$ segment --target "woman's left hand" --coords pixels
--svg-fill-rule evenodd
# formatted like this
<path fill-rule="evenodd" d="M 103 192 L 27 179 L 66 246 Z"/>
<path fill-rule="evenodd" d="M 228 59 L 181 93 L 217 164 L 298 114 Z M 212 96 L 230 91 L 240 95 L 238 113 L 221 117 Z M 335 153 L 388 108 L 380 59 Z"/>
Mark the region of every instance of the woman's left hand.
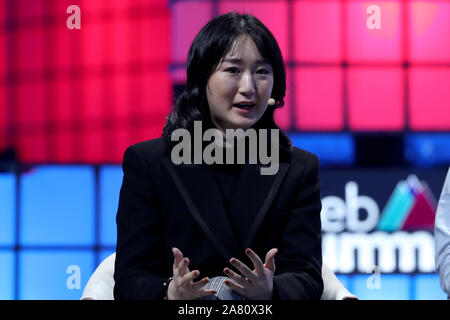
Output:
<path fill-rule="evenodd" d="M 272 299 L 273 291 L 273 278 L 275 270 L 275 255 L 279 249 L 274 248 L 268 251 L 266 255 L 264 264 L 258 255 L 252 250 L 249 248 L 245 250 L 245 252 L 252 262 L 254 267 L 253 271 L 246 265 L 237 259 L 231 257 L 230 262 L 241 274 L 241 276 L 228 268 L 224 268 L 224 273 L 234 281 L 225 280 L 226 285 L 239 294 L 251 300 L 268 300 Z"/>

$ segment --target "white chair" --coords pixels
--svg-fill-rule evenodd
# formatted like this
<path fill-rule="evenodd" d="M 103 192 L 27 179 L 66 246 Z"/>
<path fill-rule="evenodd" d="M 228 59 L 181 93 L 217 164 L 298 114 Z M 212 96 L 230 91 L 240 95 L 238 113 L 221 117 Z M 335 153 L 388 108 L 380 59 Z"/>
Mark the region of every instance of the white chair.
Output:
<path fill-rule="evenodd" d="M 85 287 L 82 295 L 81 300 L 114 300 L 113 294 L 114 284 L 115 284 L 113 276 L 114 272 L 115 260 L 116 252 L 107 257 L 96 269 L 89 279 Z"/>
<path fill-rule="evenodd" d="M 115 253 L 113 253 L 104 260 L 96 269 L 88 281 L 84 289 L 81 300 L 113 300 L 114 278 L 113 279 L 115 259 Z M 358 298 L 350 293 L 337 278 L 333 272 L 324 263 L 322 266 L 322 276 L 324 283 L 324 289 L 321 300 L 333 300 L 356 299 Z"/>
<path fill-rule="evenodd" d="M 331 269 L 324 263 L 322 263 L 322 277 L 324 284 L 324 289 L 320 300 L 356 300 L 358 299 L 355 295 L 351 294 L 339 280 Z"/>

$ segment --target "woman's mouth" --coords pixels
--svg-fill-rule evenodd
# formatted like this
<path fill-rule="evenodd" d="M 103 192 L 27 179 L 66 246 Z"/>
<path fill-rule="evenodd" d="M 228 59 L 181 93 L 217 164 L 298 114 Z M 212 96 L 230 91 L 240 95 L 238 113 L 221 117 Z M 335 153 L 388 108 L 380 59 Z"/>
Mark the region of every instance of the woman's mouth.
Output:
<path fill-rule="evenodd" d="M 255 104 L 253 103 L 249 104 L 233 104 L 233 106 L 236 110 L 238 112 L 243 115 L 247 115 L 251 113 L 254 108 Z"/>
<path fill-rule="evenodd" d="M 254 103 L 249 103 L 251 104 L 233 104 L 233 107 L 243 110 L 248 110 L 252 109 L 255 105 Z"/>

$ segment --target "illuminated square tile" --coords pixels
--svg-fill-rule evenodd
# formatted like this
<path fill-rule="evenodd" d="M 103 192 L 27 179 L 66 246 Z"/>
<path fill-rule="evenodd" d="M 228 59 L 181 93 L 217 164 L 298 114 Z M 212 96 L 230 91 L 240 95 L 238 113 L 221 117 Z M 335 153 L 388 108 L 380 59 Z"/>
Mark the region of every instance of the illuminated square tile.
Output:
<path fill-rule="evenodd" d="M 7 41 L 6 33 L 5 33 L 2 31 L 0 31 L 0 44 L 3 44 L 1 45 L 0 46 L 0 74 L 3 76 L 7 69 L 7 50 L 6 39 Z M 2 23 L 0 20 L 0 24 Z M 1 8 L 0 10 L 1 12 Z"/>
<path fill-rule="evenodd" d="M 40 17 L 44 14 L 45 6 L 45 0 L 41 0 L 29 1 L 24 0 L 20 1 L 16 1 L 17 18 L 22 19 L 28 19 L 33 18 Z"/>
<path fill-rule="evenodd" d="M 356 68 L 350 68 L 348 71 L 348 85 L 349 99 L 348 121 L 350 129 L 361 131 L 390 131 L 403 130 L 405 125 L 404 107 L 403 72 L 401 68 L 378 68 L 374 69 Z"/>
<path fill-rule="evenodd" d="M 58 132 L 48 137 L 50 141 L 49 144 L 55 147 L 52 151 L 52 156 L 51 160 L 57 163 L 66 163 L 75 162 L 75 146 L 76 142 L 74 134 L 71 132 L 65 132 L 61 130 L 63 132 Z"/>
<path fill-rule="evenodd" d="M 21 196 L 20 243 L 24 245 L 93 245 L 94 237 L 93 215 L 94 211 L 94 172 L 92 167 L 88 166 L 39 166 L 21 176 Z"/>
<path fill-rule="evenodd" d="M 341 61 L 342 57 L 341 40 L 341 31 L 342 26 L 341 5 L 338 1 L 328 1 L 324 2 L 312 1 L 299 1 L 294 3 L 294 19 L 293 23 L 294 33 L 294 41 L 295 61 L 332 62 Z"/>
<path fill-rule="evenodd" d="M 100 244 L 106 246 L 116 246 L 117 234 L 116 217 L 119 201 L 120 189 L 122 184 L 123 174 L 121 166 L 102 166 L 100 172 L 100 205 L 101 209 L 100 214 Z"/>
<path fill-rule="evenodd" d="M 24 300 L 79 300 L 86 284 L 94 270 L 94 263 L 93 252 L 89 251 L 75 250 L 24 250 L 19 253 L 19 299 Z"/>
<path fill-rule="evenodd" d="M 47 152 L 48 140 L 47 136 L 43 133 L 41 127 L 36 127 L 39 129 L 31 132 L 25 132 L 23 133 L 19 132 L 15 138 L 18 150 L 17 154 L 19 159 L 25 163 L 39 163 L 48 162 L 49 160 Z"/>
<path fill-rule="evenodd" d="M 108 19 L 110 20 L 97 22 L 100 29 L 101 27 L 102 36 L 99 40 L 101 41 L 103 54 L 101 63 L 109 65 L 110 64 L 118 66 L 123 66 L 134 57 L 134 52 L 129 51 L 130 45 L 130 39 L 137 35 L 130 32 L 130 25 L 128 19 Z M 149 39 L 148 42 L 152 42 Z"/>
<path fill-rule="evenodd" d="M 99 22 L 95 23 L 82 23 L 80 37 L 79 42 L 80 54 L 79 54 L 84 67 L 88 67 L 90 70 L 93 67 L 101 65 L 104 60 L 104 56 L 106 52 L 104 53 L 103 49 L 104 45 L 104 41 L 103 37 L 108 31 L 103 24 Z M 89 3 L 96 3 L 94 2 L 87 2 L 86 5 Z"/>
<path fill-rule="evenodd" d="M 46 91 L 45 84 L 42 82 L 32 82 L 30 83 L 24 83 L 18 85 L 17 96 L 17 104 L 18 102 L 17 110 L 13 113 L 18 116 L 14 119 L 19 123 L 28 125 L 32 124 L 34 125 L 38 124 L 40 125 L 44 123 L 46 118 Z"/>
<path fill-rule="evenodd" d="M 285 102 L 284 106 L 275 110 L 274 117 L 275 121 L 279 127 L 283 130 L 290 130 L 292 125 L 294 124 L 291 114 L 291 109 L 294 108 L 293 104 L 292 95 L 296 93 L 291 88 L 291 82 L 292 84 L 291 78 L 293 77 L 293 73 L 291 68 L 286 68 L 286 94 L 284 98 L 284 102 Z"/>
<path fill-rule="evenodd" d="M 107 150 L 105 142 L 109 137 L 106 136 L 106 132 L 104 130 L 92 128 L 93 129 L 86 129 L 79 132 L 79 136 L 78 141 L 81 141 L 82 148 L 81 155 L 82 159 L 78 160 L 93 164 L 98 164 L 102 163 L 106 161 L 106 154 Z M 95 122 L 100 124 L 100 121 Z"/>
<path fill-rule="evenodd" d="M 349 1 L 344 4 L 347 6 L 346 16 L 347 31 L 346 29 L 347 59 L 351 62 L 371 61 L 375 62 L 380 61 L 399 62 L 403 59 L 402 54 L 402 27 L 403 23 L 401 11 L 402 11 L 403 2 L 391 1 L 377 1 L 373 2 L 361 1 Z M 379 12 L 380 22 L 379 28 L 370 22 L 377 20 L 372 20 L 372 16 L 376 17 Z"/>
<path fill-rule="evenodd" d="M 0 150 L 4 150 L 10 142 L 8 137 L 7 136 L 7 132 L 9 124 L 8 114 L 9 112 L 7 108 L 6 94 L 6 90 L 5 86 L 0 86 Z M 0 73 L 1 75 L 1 71 L 0 69 Z"/>
<path fill-rule="evenodd" d="M 16 180 L 14 175 L 9 173 L 0 173 L 0 215 L 1 219 L 0 228 L 0 245 L 14 246 L 15 238 L 15 222 L 16 200 Z"/>
<path fill-rule="evenodd" d="M 6 4 L 7 0 L 0 0 L 0 23 L 3 23 L 6 17 Z"/>
<path fill-rule="evenodd" d="M 440 280 L 438 274 L 419 274 L 414 277 L 415 287 L 415 300 L 447 300 L 447 295 L 442 289 L 440 285 Z"/>
<path fill-rule="evenodd" d="M 10 300 L 14 299 L 14 293 L 15 271 L 15 262 L 14 251 L 6 250 L 0 250 L 0 300 Z"/>
<path fill-rule="evenodd" d="M 447 1 L 412 1 L 408 3 L 409 11 L 409 32 L 410 58 L 412 62 L 441 62 L 448 63 L 450 59 L 450 3 Z"/>
<path fill-rule="evenodd" d="M 360 300 L 409 300 L 411 292 L 410 291 L 412 278 L 410 275 L 402 274 L 381 274 L 378 282 L 372 281 L 370 277 L 377 276 L 373 274 L 363 275 L 355 275 L 351 277 L 353 292 Z M 377 285 L 379 282 L 379 288 Z"/>
<path fill-rule="evenodd" d="M 320 160 L 320 167 L 338 165 L 352 165 L 355 161 L 355 142 L 351 135 L 346 134 L 326 133 L 290 133 L 289 136 L 294 146 L 301 148 L 317 155 Z"/>
<path fill-rule="evenodd" d="M 342 99 L 342 70 L 339 68 L 300 68 L 296 70 L 296 86 L 295 90 L 296 98 L 296 128 L 299 130 L 342 130 L 344 125 Z"/>
<path fill-rule="evenodd" d="M 196 35 L 200 30 L 212 17 L 212 1 L 176 1 L 171 6 L 172 20 L 171 18 L 172 26 L 172 43 L 173 47 L 172 52 L 172 61 L 176 63 L 186 63 L 189 49 Z"/>
<path fill-rule="evenodd" d="M 405 160 L 417 166 L 440 166 L 444 167 L 450 163 L 450 133 L 411 133 L 404 136 L 404 156 Z"/>
<path fill-rule="evenodd" d="M 17 49 L 14 53 L 14 62 L 15 62 L 12 66 L 13 70 L 28 71 L 39 71 L 43 70 L 45 58 L 44 53 L 44 43 L 45 35 L 43 29 L 39 28 L 35 29 L 26 29 L 18 31 L 15 36 L 15 41 L 17 41 Z"/>
<path fill-rule="evenodd" d="M 450 68 L 444 68 L 440 69 L 434 68 L 411 68 L 409 73 L 410 77 L 409 86 L 410 107 L 409 114 L 409 123 L 412 130 L 439 130 L 450 131 Z"/>
<path fill-rule="evenodd" d="M 240 13 L 248 13 L 253 15 L 261 21 L 270 31 L 276 39 L 282 53 L 284 59 L 287 60 L 291 59 L 288 50 L 288 44 L 290 40 L 288 37 L 288 31 L 287 16 L 288 12 L 287 1 L 272 1 L 219 1 L 219 14 L 224 14 L 231 11 L 236 11 Z"/>

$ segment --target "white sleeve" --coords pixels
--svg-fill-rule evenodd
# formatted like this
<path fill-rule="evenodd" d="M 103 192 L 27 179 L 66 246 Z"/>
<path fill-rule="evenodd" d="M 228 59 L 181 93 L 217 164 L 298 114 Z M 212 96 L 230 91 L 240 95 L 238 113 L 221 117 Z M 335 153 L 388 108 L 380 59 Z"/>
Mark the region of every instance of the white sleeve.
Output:
<path fill-rule="evenodd" d="M 435 220 L 435 229 L 434 227 L 436 245 L 435 258 L 436 269 L 439 276 L 442 289 L 450 296 L 450 166 L 445 180 L 443 189 L 438 203 Z"/>

